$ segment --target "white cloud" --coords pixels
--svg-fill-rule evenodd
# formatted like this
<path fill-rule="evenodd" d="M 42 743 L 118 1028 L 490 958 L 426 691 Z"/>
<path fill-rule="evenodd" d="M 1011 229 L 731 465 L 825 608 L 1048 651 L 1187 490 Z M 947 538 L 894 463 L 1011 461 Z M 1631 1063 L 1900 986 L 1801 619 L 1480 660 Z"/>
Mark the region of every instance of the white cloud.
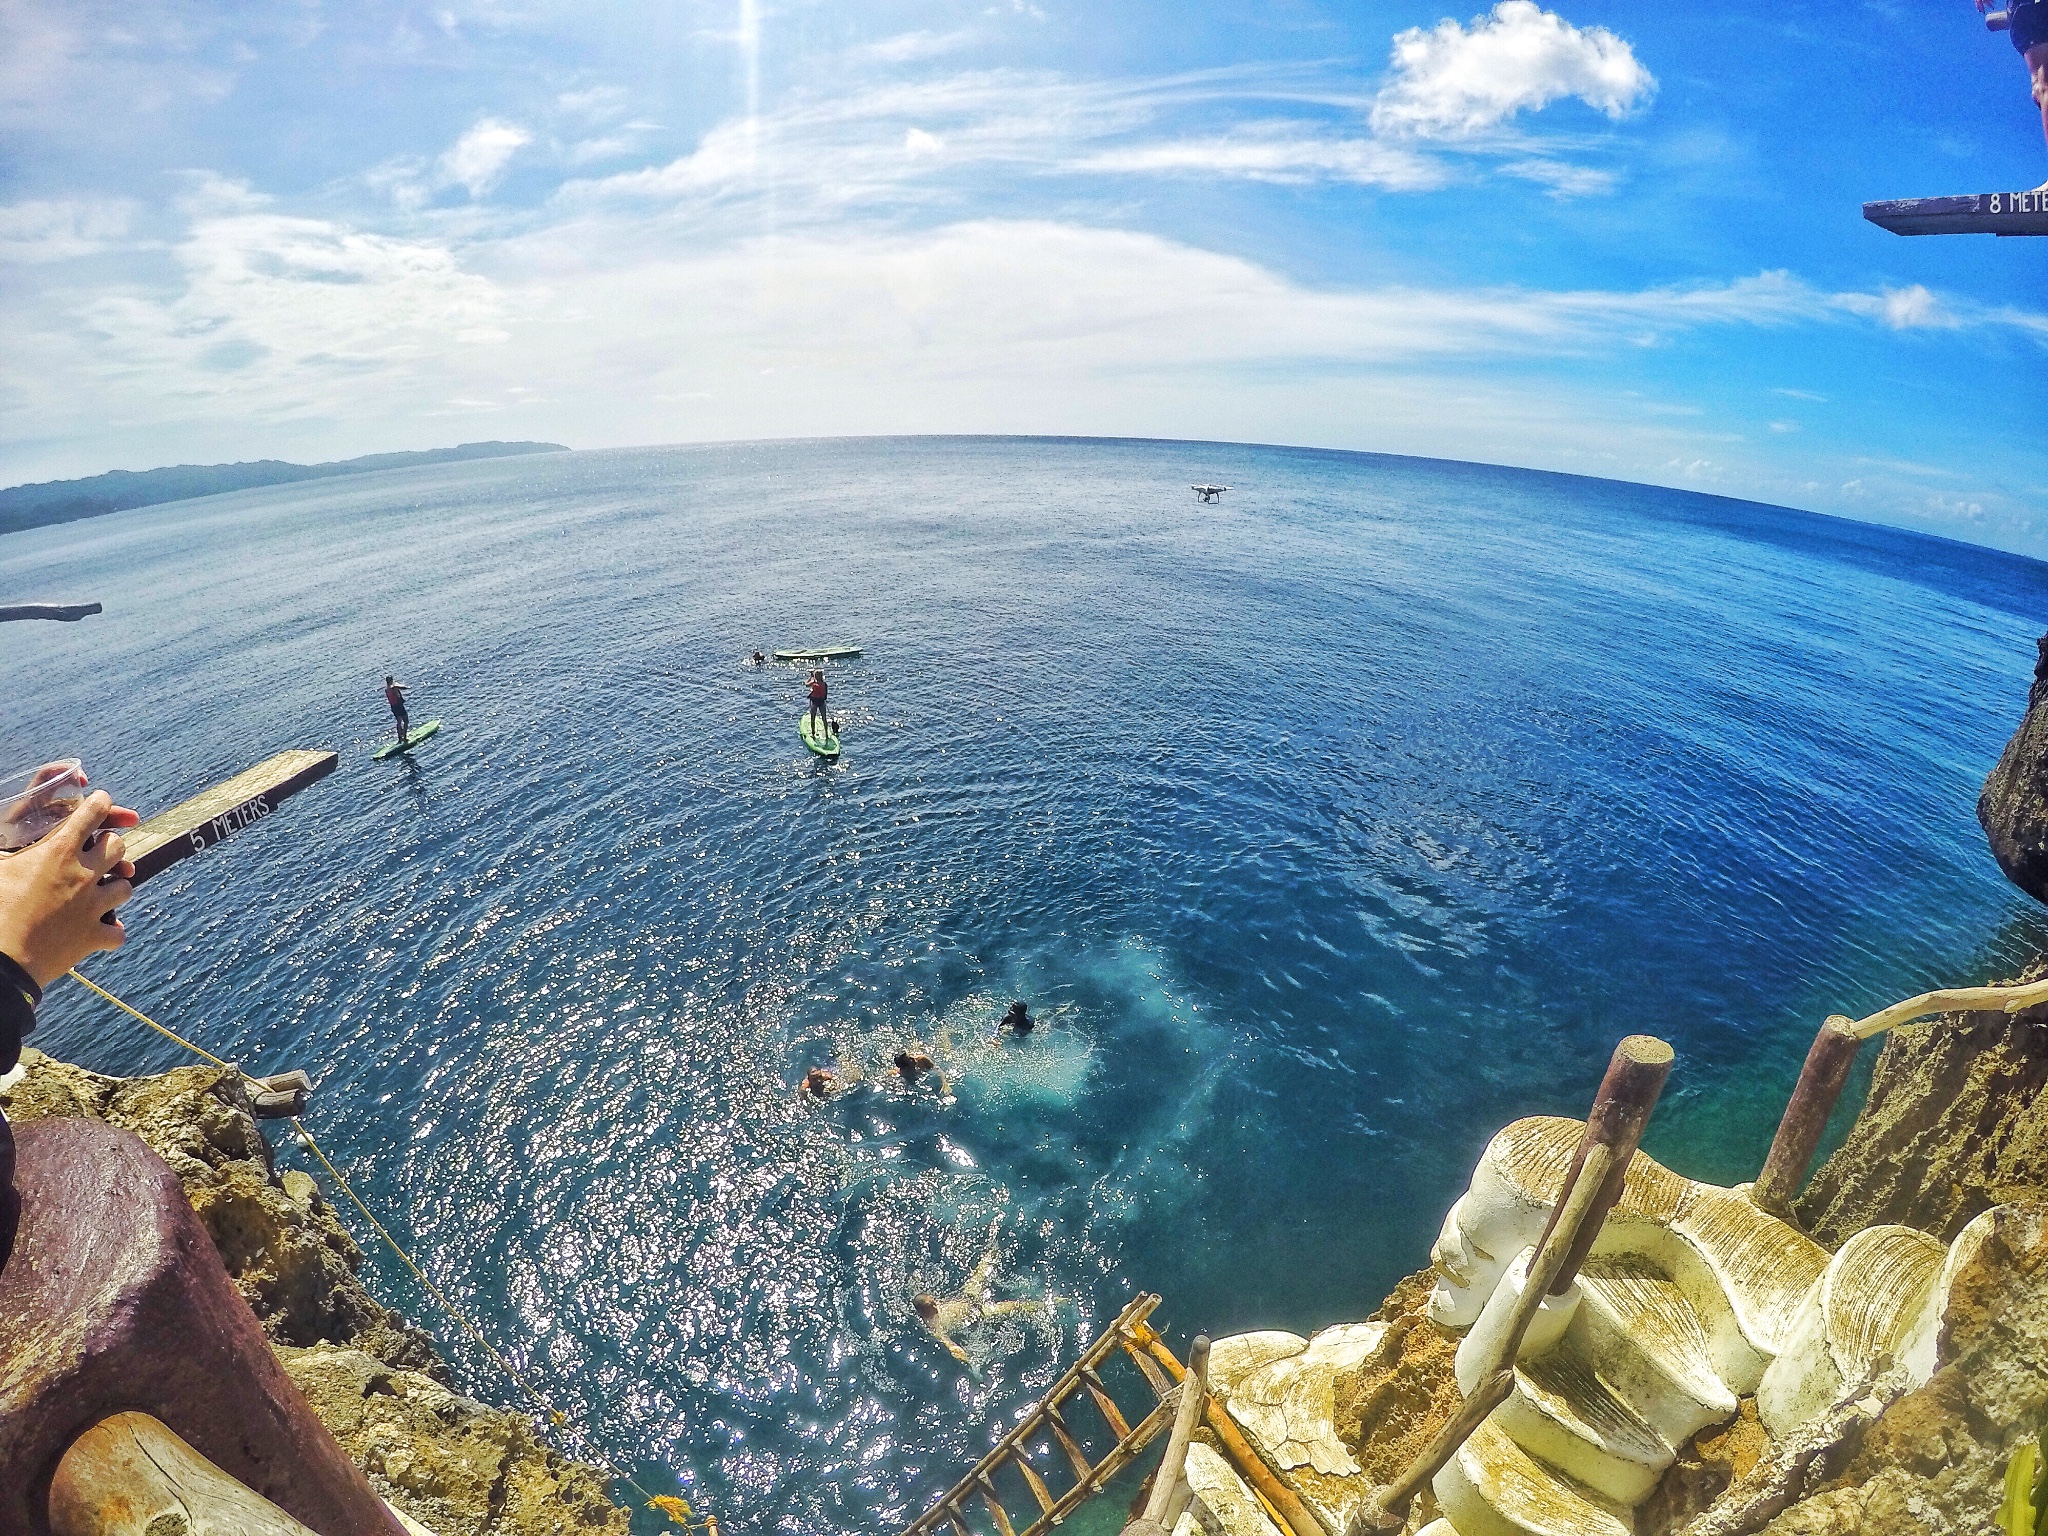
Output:
<path fill-rule="evenodd" d="M 1412 28 L 1395 36 L 1392 55 L 1393 76 L 1373 105 L 1371 119 L 1376 132 L 1432 137 L 1471 135 L 1561 98 L 1574 97 L 1617 120 L 1649 99 L 1657 84 L 1626 41 L 1602 26 L 1580 29 L 1529 0 L 1503 0 L 1468 28 L 1449 18 L 1432 29 Z"/>
<path fill-rule="evenodd" d="M 956 52 L 973 42 L 974 34 L 969 28 L 944 32 L 921 30 L 903 33 L 851 50 L 851 57 L 857 62 L 892 64 L 915 62 Z"/>
<path fill-rule="evenodd" d="M 1142 174 L 1194 174 L 1287 183 L 1336 180 L 1400 190 L 1421 190 L 1441 186 L 1448 178 L 1440 165 L 1403 147 L 1385 145 L 1370 139 L 1313 137 L 1271 125 L 1248 128 L 1232 134 L 1145 143 L 1104 150 L 1069 161 L 1066 168 L 1084 172 Z"/>
<path fill-rule="evenodd" d="M 1619 179 L 1615 172 L 1545 158 L 1534 158 L 1503 163 L 1499 168 L 1503 174 L 1534 182 L 1548 188 L 1552 196 L 1560 199 L 1601 194 L 1611 192 Z"/>
<path fill-rule="evenodd" d="M 124 199 L 33 200 L 0 207 L 0 262 L 27 264 L 60 261 L 97 253 L 118 244 L 127 233 L 135 211 L 134 203 Z"/>
<path fill-rule="evenodd" d="M 446 183 L 464 185 L 473 199 L 483 197 L 499 180 L 514 154 L 532 141 L 532 134 L 520 125 L 487 117 L 480 120 L 441 156 L 438 166 Z"/>
<path fill-rule="evenodd" d="M 935 135 L 916 127 L 907 129 L 904 140 L 904 149 L 906 153 L 915 156 L 930 156 L 943 152 L 945 142 Z"/>

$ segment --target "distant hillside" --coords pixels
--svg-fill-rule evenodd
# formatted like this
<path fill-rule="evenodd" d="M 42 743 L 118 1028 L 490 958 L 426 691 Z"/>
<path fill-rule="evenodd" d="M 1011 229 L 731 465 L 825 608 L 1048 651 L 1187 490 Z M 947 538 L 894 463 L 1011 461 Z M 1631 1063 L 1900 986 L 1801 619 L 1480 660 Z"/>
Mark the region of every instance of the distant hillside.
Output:
<path fill-rule="evenodd" d="M 182 465 L 140 472 L 114 471 L 84 479 L 24 485 L 0 491 L 0 533 L 247 488 L 411 466 L 540 453 L 569 451 L 563 444 L 490 441 L 436 450 L 369 455 L 343 461 L 306 465 L 270 460 L 208 466 Z"/>

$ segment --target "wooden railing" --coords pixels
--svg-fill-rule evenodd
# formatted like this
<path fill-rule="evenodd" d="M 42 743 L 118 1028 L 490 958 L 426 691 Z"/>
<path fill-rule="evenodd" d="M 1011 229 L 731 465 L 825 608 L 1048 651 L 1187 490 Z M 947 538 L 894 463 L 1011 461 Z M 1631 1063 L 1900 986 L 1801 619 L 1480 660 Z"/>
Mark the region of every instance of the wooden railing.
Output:
<path fill-rule="evenodd" d="M 1668 1044 L 1649 1036 L 1630 1036 L 1617 1045 L 1587 1121 L 1585 1132 L 1526 1272 L 1525 1284 L 1488 1348 L 1477 1385 L 1456 1416 L 1440 1430 L 1397 1479 L 1354 1514 L 1348 1536 L 1403 1530 L 1413 1497 L 1440 1471 L 1513 1389 L 1515 1364 L 1529 1328 L 1546 1298 L 1567 1294 L 1606 1218 L 1623 1191 L 1626 1172 L 1670 1070 L 1674 1055 Z"/>
<path fill-rule="evenodd" d="M 1863 1041 L 1927 1016 L 1950 1012 L 2015 1012 L 2048 1003 L 2048 979 L 2031 983 L 1936 990 L 1920 994 L 1856 1021 L 1840 1015 L 1828 1017 L 1815 1037 L 1776 1133 L 1766 1162 L 1750 1193 L 1759 1208 L 1785 1219 L 1804 1185 L 1811 1163 Z"/>

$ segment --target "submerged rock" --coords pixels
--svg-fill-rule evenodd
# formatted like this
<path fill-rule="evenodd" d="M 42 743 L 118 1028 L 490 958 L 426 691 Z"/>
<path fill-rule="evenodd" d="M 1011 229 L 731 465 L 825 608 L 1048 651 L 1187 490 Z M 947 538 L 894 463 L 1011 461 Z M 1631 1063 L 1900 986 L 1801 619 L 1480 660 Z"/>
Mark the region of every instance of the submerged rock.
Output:
<path fill-rule="evenodd" d="M 1886 1037 L 1864 1106 L 1843 1146 L 1822 1167 L 1794 1209 L 1814 1239 L 1833 1249 L 1864 1228 L 1880 1224 L 1906 1225 L 1949 1242 L 1976 1216 L 1998 1204 L 2048 1196 L 2048 1006 L 2009 1015 L 1993 1013 L 1952 1014 L 1895 1030 Z M 2036 961 L 2019 979 L 2032 982 L 2048 975 L 2048 966 Z"/>
<path fill-rule="evenodd" d="M 1999 866 L 2015 886 L 2040 901 L 2048 902 L 2048 706 L 2048 635 L 2038 643 L 2038 660 L 2024 718 L 1985 782 L 1977 804 L 1978 817 Z"/>

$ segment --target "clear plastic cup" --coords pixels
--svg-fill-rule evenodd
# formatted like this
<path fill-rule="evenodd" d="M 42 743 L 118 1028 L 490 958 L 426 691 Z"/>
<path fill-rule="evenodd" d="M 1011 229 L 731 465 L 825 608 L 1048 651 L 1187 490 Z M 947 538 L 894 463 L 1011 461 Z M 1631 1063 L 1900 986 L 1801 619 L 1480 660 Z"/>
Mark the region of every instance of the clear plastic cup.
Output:
<path fill-rule="evenodd" d="M 14 851 L 31 846 L 68 818 L 87 795 L 87 777 L 79 759 L 53 761 L 0 779 L 0 851 Z"/>

